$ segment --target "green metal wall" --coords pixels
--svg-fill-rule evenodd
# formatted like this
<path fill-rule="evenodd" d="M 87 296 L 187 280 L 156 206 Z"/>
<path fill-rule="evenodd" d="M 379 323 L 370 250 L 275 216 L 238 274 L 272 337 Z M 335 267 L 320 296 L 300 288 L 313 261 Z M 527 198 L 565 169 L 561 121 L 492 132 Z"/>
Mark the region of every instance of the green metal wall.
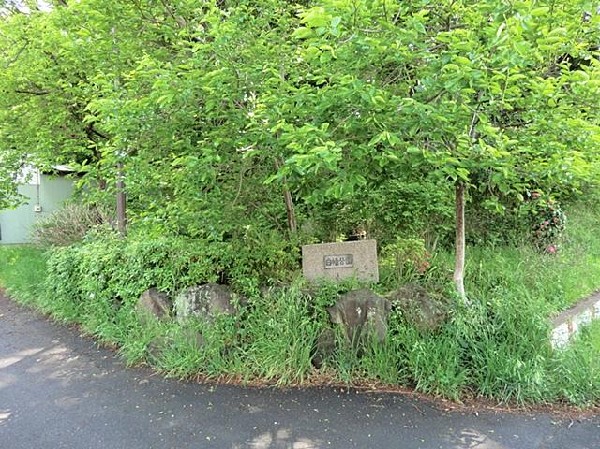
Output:
<path fill-rule="evenodd" d="M 23 184 L 19 186 L 19 192 L 29 199 L 26 203 L 15 209 L 0 211 L 0 244 L 7 244 L 26 243 L 30 241 L 30 235 L 33 224 L 41 218 L 46 216 L 61 207 L 65 200 L 69 198 L 73 190 L 73 184 L 72 180 L 64 177 L 44 175 L 40 175 L 40 182 L 39 186 L 34 184 Z M 36 212 L 36 205 L 38 204 L 42 211 Z"/>

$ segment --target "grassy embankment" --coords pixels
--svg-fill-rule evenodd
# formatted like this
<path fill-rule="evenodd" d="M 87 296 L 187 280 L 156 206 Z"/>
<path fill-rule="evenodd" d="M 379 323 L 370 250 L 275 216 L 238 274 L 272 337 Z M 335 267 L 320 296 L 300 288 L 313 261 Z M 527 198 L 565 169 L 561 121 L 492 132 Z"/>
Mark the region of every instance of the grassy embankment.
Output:
<path fill-rule="evenodd" d="M 426 393 L 452 398 L 485 397 L 501 402 L 536 403 L 565 402 L 578 405 L 600 405 L 600 322 L 590 326 L 565 351 L 552 351 L 548 344 L 548 317 L 600 288 L 600 234 L 594 232 L 600 217 L 599 208 L 581 207 L 571 211 L 567 237 L 557 255 L 541 254 L 527 247 L 469 248 L 466 286 L 473 304 L 469 307 L 457 305 L 446 324 L 434 332 L 416 331 L 397 310 L 390 317 L 389 337 L 385 344 L 373 344 L 360 356 L 350 349 L 336 351 L 319 371 L 311 366 L 311 351 L 319 335 L 328 325 L 324 308 L 335 300 L 338 289 L 328 285 L 310 299 L 304 294 L 301 281 L 266 297 L 259 295 L 249 298 L 249 306 L 237 317 L 224 317 L 210 324 L 196 323 L 191 327 L 202 334 L 202 346 L 191 336 L 190 331 L 175 323 L 139 323 L 133 307 L 144 276 L 137 271 L 134 275 L 114 262 L 126 260 L 126 252 L 106 250 L 104 261 L 98 254 L 104 246 L 65 251 L 53 259 L 54 285 L 46 283 L 48 254 L 36 248 L 26 246 L 0 247 L 0 282 L 16 300 L 35 306 L 61 320 L 77 323 L 101 341 L 117 345 L 129 363 L 146 363 L 169 375 L 180 377 L 198 377 L 286 384 L 326 381 L 407 386 Z M 432 282 L 436 282 L 452 269 L 452 254 L 439 252 L 433 259 Z M 115 291 L 120 298 L 118 305 L 114 301 Z"/>

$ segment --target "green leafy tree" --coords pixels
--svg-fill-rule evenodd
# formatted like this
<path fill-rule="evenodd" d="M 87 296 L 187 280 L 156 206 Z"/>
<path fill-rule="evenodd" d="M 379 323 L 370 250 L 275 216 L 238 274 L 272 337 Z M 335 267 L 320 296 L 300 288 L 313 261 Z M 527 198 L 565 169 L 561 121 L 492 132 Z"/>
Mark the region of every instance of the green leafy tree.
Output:
<path fill-rule="evenodd" d="M 306 174 L 328 173 L 326 190 L 309 189 L 321 198 L 330 195 L 342 196 L 361 185 L 371 185 L 396 176 L 408 176 L 407 168 L 421 178 L 454 183 L 456 203 L 456 267 L 454 279 L 460 296 L 466 298 L 463 284 L 465 200 L 470 189 L 491 192 L 486 199 L 498 205 L 502 197 L 521 196 L 527 188 L 542 185 L 546 190 L 573 189 L 594 180 L 597 170 L 596 143 L 598 136 L 596 103 L 589 101 L 599 93 L 597 56 L 598 20 L 581 22 L 586 3 L 522 2 L 513 5 L 495 2 L 413 2 L 409 4 L 384 1 L 325 1 L 301 11 L 302 24 L 293 35 L 299 40 L 298 57 L 310 68 L 306 71 L 322 85 L 296 102 L 311 101 L 311 121 L 283 127 L 291 152 L 281 176 L 297 173 L 306 184 Z M 569 63 L 567 56 L 583 62 L 578 66 Z"/>
<path fill-rule="evenodd" d="M 459 295 L 466 299 L 463 283 L 465 230 L 470 208 L 498 213 L 523 201 L 528 191 L 537 190 L 559 197 L 576 194 L 598 181 L 599 16 L 588 1 L 523 0 L 518 2 L 466 1 L 319 0 L 294 4 L 282 0 L 254 1 L 147 1 L 86 0 L 79 2 L 58 2 L 43 11 L 30 7 L 29 13 L 5 12 L 0 23 L 0 63 L 4 70 L 0 83 L 0 153 L 6 162 L 1 169 L 2 189 L 11 192 L 11 170 L 25 157 L 43 167 L 59 163 L 75 164 L 87 173 L 89 201 L 114 202 L 117 180 L 124 180 L 131 225 L 150 236 L 167 233 L 208 239 L 247 242 L 268 230 L 287 236 L 315 221 L 319 228 L 307 231 L 311 238 L 329 238 L 363 222 L 374 226 L 383 240 L 403 231 L 423 235 L 447 228 L 452 215 L 456 232 L 456 268 L 454 277 Z"/>

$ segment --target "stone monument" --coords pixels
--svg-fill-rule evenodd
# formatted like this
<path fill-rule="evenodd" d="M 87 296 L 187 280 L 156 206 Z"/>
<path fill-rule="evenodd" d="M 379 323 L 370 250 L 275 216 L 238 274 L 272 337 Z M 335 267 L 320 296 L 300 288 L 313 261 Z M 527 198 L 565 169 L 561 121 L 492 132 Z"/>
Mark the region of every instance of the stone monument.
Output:
<path fill-rule="evenodd" d="M 376 240 L 359 240 L 354 241 L 306 245 L 302 247 L 303 273 L 305 278 L 311 281 L 316 281 L 321 279 L 337 281 L 354 277 L 360 281 L 378 282 L 379 278 Z"/>

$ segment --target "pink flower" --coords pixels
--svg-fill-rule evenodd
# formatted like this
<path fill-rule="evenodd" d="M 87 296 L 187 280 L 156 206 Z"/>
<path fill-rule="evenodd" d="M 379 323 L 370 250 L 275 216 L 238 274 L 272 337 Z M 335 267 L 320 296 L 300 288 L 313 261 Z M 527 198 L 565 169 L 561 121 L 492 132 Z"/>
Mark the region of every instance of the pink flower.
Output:
<path fill-rule="evenodd" d="M 548 247 L 547 245 L 546 252 L 549 254 L 556 254 L 557 252 L 557 247 L 554 245 L 549 245 Z"/>

